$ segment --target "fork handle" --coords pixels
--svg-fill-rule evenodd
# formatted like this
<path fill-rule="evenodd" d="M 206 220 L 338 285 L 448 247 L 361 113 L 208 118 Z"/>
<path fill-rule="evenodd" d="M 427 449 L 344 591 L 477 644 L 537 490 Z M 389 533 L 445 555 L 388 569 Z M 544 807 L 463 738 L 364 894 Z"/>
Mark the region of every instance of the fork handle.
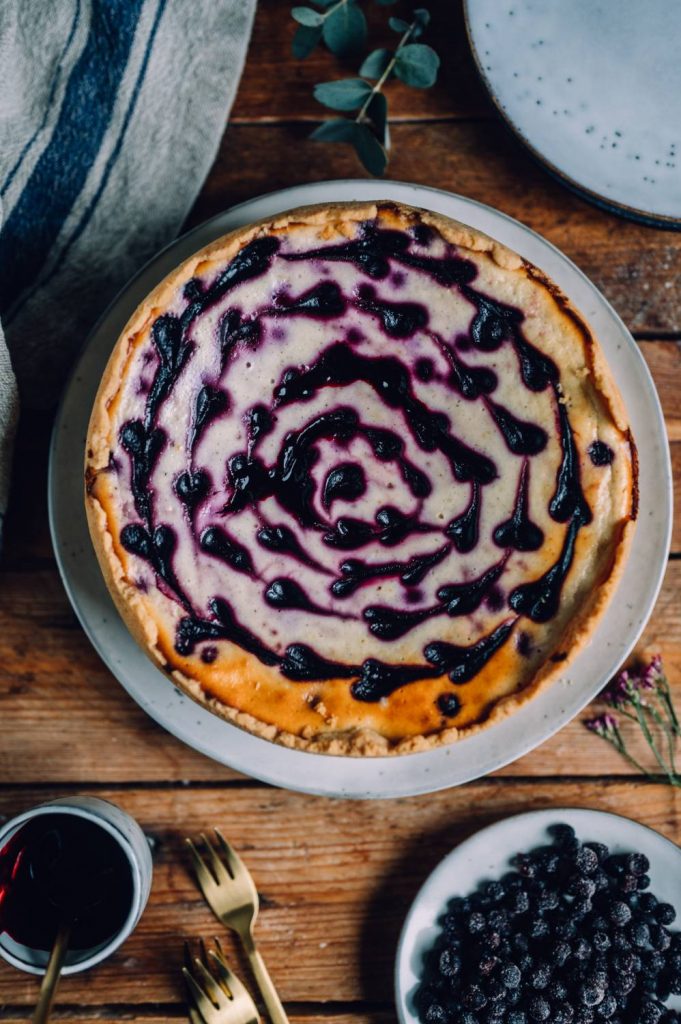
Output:
<path fill-rule="evenodd" d="M 288 1018 L 263 960 L 256 946 L 252 935 L 247 935 L 242 936 L 243 945 L 267 1011 L 272 1024 L 289 1024 Z"/>

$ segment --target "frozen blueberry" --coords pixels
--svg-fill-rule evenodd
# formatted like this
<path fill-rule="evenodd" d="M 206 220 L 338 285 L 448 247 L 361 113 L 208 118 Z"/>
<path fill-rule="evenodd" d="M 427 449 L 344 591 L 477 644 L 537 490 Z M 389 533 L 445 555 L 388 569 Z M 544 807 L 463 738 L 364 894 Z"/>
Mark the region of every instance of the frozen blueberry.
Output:
<path fill-rule="evenodd" d="M 646 1001 L 641 1005 L 640 1012 L 640 1024 L 659 1024 L 665 1009 L 658 1003 L 650 1001 Z"/>
<path fill-rule="evenodd" d="M 540 996 L 535 996 L 530 1001 L 528 1007 L 529 1016 L 531 1021 L 541 1022 L 549 1020 L 551 1012 L 551 1007 L 549 1002 Z"/>
<path fill-rule="evenodd" d="M 637 921 L 632 924 L 629 929 L 629 934 L 633 945 L 638 948 L 644 948 L 648 943 L 650 939 L 650 930 L 647 924 L 642 921 Z"/>
<path fill-rule="evenodd" d="M 461 957 L 454 952 L 450 948 L 445 948 L 440 955 L 439 964 L 439 969 L 441 974 L 446 977 L 451 978 L 455 977 L 461 971 L 462 963 Z"/>
<path fill-rule="evenodd" d="M 588 960 L 591 955 L 592 950 L 591 945 L 584 937 L 579 937 L 574 941 L 572 948 L 572 954 L 575 959 L 583 961 Z"/>
<path fill-rule="evenodd" d="M 630 908 L 627 903 L 618 900 L 613 902 L 610 906 L 609 911 L 609 917 L 612 923 L 618 927 L 622 927 L 629 923 L 632 917 L 632 913 Z"/>
<path fill-rule="evenodd" d="M 611 993 L 607 993 L 596 1009 L 596 1015 L 606 1019 L 611 1018 L 615 1013 L 617 1009 L 617 1001 Z"/>
<path fill-rule="evenodd" d="M 654 915 L 657 921 L 662 925 L 668 925 L 673 923 L 676 918 L 676 912 L 673 906 L 668 903 L 659 903 L 654 912 Z M 648 896 L 653 894 L 644 894 Z"/>
<path fill-rule="evenodd" d="M 611 944 L 610 938 L 606 932 L 602 930 L 598 930 L 593 933 L 591 941 L 594 949 L 599 952 L 603 952 L 610 948 Z"/>
<path fill-rule="evenodd" d="M 511 962 L 504 965 L 500 972 L 500 978 L 505 987 L 511 989 L 515 989 L 520 985 L 521 979 L 521 972 L 519 968 L 516 964 Z"/>
<path fill-rule="evenodd" d="M 539 990 L 545 989 L 549 982 L 551 975 L 551 971 L 549 965 L 543 962 L 539 962 L 531 971 L 529 977 L 530 984 L 534 989 Z"/>
<path fill-rule="evenodd" d="M 527 1024 L 527 1016 L 524 1010 L 520 1009 L 512 1009 L 507 1013 L 506 1024 Z"/>
<path fill-rule="evenodd" d="M 578 995 L 580 1003 L 585 1006 L 594 1007 L 600 1004 L 603 1000 L 605 996 L 605 988 L 592 984 L 587 984 L 580 987 Z"/>
<path fill-rule="evenodd" d="M 641 853 L 630 853 L 625 859 L 625 866 L 627 871 L 632 874 L 638 876 L 646 874 L 650 867 L 650 863 L 647 857 Z"/>
<path fill-rule="evenodd" d="M 483 915 L 478 911 L 473 911 L 468 917 L 467 925 L 469 933 L 474 934 L 481 932 L 485 929 L 485 920 Z"/>

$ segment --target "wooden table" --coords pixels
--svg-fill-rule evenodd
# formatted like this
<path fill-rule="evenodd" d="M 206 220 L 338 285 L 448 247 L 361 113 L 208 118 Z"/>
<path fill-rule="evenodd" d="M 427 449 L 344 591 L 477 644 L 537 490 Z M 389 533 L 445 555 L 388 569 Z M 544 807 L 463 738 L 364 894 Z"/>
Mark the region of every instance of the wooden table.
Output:
<path fill-rule="evenodd" d="M 679 840 L 681 799 L 669 786 L 642 781 L 604 744 L 575 721 L 551 741 L 493 777 L 442 794 L 388 802 L 338 802 L 279 791 L 240 776 L 187 749 L 148 719 L 104 668 L 75 619 L 56 570 L 47 529 L 46 474 L 49 417 L 22 426 L 0 584 L 0 815 L 11 815 L 45 799 L 76 792 L 98 793 L 127 808 L 158 841 L 153 892 L 141 925 L 116 956 L 87 975 L 64 980 L 59 993 L 59 1020 L 156 1021 L 185 1017 L 179 972 L 183 938 L 215 933 L 214 921 L 194 888 L 182 848 L 182 836 L 218 822 L 247 859 L 262 894 L 261 948 L 293 1020 L 339 1024 L 393 1021 L 392 974 L 396 940 L 404 914 L 423 879 L 442 856 L 465 835 L 496 818 L 533 807 L 580 804 L 626 813 Z M 459 12 L 444 0 L 436 6 L 432 37 L 446 61 L 439 85 L 429 93 L 391 86 L 394 151 L 389 175 L 463 193 L 515 216 L 554 242 L 596 282 L 634 332 L 658 385 L 667 418 L 677 481 L 681 481 L 681 235 L 629 224 L 582 202 L 548 177 L 498 122 L 474 74 Z M 278 0 L 260 0 L 247 66 L 223 145 L 189 220 L 193 224 L 246 198 L 296 183 L 363 174 L 347 148 L 307 141 L 321 110 L 311 97 L 312 84 L 338 76 L 337 62 L 321 50 L 303 64 L 290 58 L 290 6 Z M 641 642 L 640 653 L 660 651 L 681 697 L 681 519 L 677 519 L 669 568 L 657 608 Z M 0 968 L 0 1020 L 26 1020 L 37 991 L 36 981 L 2 964 Z"/>

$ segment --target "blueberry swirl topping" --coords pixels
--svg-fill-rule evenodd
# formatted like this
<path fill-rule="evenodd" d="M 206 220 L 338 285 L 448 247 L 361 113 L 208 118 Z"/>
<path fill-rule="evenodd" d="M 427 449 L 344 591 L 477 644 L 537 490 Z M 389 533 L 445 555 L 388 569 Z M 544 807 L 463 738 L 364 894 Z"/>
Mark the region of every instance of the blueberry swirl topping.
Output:
<path fill-rule="evenodd" d="M 195 653 L 208 665 L 220 660 L 220 640 L 233 643 L 292 681 L 345 680 L 356 702 L 377 702 L 410 683 L 442 677 L 456 688 L 473 679 L 508 641 L 522 617 L 541 624 L 557 614 L 579 531 L 592 519 L 580 477 L 580 457 L 556 365 L 523 334 L 523 312 L 490 296 L 474 265 L 432 230 L 389 230 L 376 221 L 358 226 L 355 238 L 309 247 L 292 237 L 261 236 L 245 246 L 227 266 L 191 280 L 152 325 L 111 460 L 127 469 L 128 495 L 120 542 L 167 598 L 176 604 L 174 649 L 185 658 Z M 466 694 L 451 691 L 436 698 L 443 717 L 456 718 Z M 542 553 L 549 523 L 563 539 L 550 566 Z M 588 449 L 593 466 L 607 467 L 615 455 L 598 441 Z"/>

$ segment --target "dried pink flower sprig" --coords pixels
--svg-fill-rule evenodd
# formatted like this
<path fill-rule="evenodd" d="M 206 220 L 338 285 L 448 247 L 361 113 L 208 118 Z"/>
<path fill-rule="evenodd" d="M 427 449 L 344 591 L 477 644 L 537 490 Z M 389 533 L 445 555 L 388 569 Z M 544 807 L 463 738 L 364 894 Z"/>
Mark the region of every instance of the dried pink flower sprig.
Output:
<path fill-rule="evenodd" d="M 658 778 L 656 774 L 643 767 L 628 749 L 619 716 L 629 719 L 637 725 L 668 782 L 675 787 L 681 787 L 681 778 L 676 769 L 676 748 L 681 729 L 660 654 L 653 657 L 650 663 L 639 670 L 624 670 L 602 692 L 601 699 L 618 712 L 617 716 L 610 711 L 585 721 L 585 726 L 610 744 L 630 763 L 649 778 Z"/>

